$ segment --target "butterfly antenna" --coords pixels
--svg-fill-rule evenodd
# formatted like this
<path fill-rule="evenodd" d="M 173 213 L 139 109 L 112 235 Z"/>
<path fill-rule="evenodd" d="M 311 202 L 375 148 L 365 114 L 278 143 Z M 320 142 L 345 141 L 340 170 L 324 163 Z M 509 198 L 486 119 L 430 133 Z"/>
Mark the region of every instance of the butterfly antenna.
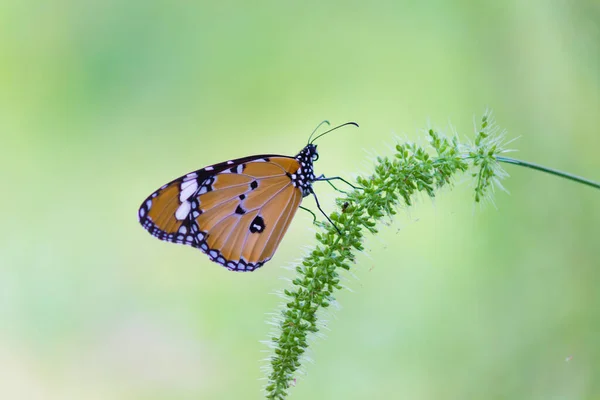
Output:
<path fill-rule="evenodd" d="M 312 138 L 312 142 L 309 138 L 309 144 L 311 144 L 319 138 L 339 128 L 349 125 L 353 125 L 357 127 L 359 127 L 359 125 L 355 122 L 348 122 L 343 124 L 342 124 L 331 129 L 327 131 L 320 134 L 313 139 Z"/>
<path fill-rule="evenodd" d="M 308 142 L 309 143 L 311 143 L 311 139 L 312 137 L 315 133 L 321 126 L 325 124 L 329 126 L 330 124 L 331 123 L 327 120 L 323 120 L 323 121 L 319 123 L 315 129 L 313 131 L 309 137 Z"/>

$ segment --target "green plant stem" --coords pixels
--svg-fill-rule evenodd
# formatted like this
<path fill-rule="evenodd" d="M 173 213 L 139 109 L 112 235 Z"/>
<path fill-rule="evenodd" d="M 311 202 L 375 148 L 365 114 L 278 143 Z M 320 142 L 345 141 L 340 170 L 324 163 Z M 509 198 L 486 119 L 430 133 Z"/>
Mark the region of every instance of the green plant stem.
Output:
<path fill-rule="evenodd" d="M 495 156 L 497 161 L 521 166 L 540 171 L 557 176 L 580 183 L 593 187 L 600 190 L 600 183 L 578 176 L 554 169 L 542 166 L 537 164 L 519 160 L 501 156 Z"/>

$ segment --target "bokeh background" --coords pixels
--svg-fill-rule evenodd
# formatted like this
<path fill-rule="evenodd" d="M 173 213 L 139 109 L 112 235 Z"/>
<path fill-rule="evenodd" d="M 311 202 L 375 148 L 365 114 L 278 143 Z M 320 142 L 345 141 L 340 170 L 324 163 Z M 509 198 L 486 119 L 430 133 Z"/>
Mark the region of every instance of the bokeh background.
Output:
<path fill-rule="evenodd" d="M 467 1 L 282 2 L 90 1 L 60 0 L 49 2 L 7 0 L 0 3 L 0 166 L 2 172 L 0 254 L 0 399 L 260 399 L 267 337 L 270 327 L 265 323 L 280 301 L 273 293 L 286 287 L 292 266 L 314 242 L 310 215 L 299 213 L 274 259 L 256 273 L 231 274 L 191 248 L 161 242 L 148 235 L 137 223 L 137 207 L 150 192 L 173 178 L 215 162 L 256 153 L 296 154 L 320 120 L 360 122 L 361 129 L 343 129 L 320 140 L 317 172 L 350 177 L 369 170 L 373 154 L 389 155 L 394 136 L 422 142 L 427 124 L 444 128 L 450 122 L 463 139 L 473 134 L 473 121 L 489 106 L 519 151 L 515 156 L 600 180 L 600 5 L 596 0 L 471 2 Z M 453 190 L 442 190 L 434 202 L 422 197 L 376 236 L 366 238 L 367 250 L 345 282 L 350 289 L 338 294 L 340 309 L 328 315 L 326 338 L 317 341 L 291 399 L 600 399 L 600 192 L 522 168 L 507 166 L 511 177 L 504 184 L 511 193 L 497 192 L 494 205 L 474 206 L 471 180 L 461 177 Z M 317 188 L 325 209 L 333 211 L 335 194 L 325 184 Z"/>

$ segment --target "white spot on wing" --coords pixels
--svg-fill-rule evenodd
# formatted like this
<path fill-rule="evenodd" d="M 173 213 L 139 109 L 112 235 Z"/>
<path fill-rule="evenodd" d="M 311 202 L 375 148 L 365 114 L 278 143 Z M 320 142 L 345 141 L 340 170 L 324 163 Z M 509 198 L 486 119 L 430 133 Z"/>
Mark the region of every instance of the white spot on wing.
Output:
<path fill-rule="evenodd" d="M 212 171 L 215 169 L 211 166 L 206 167 L 204 168 L 206 172 L 207 171 Z"/>
<path fill-rule="evenodd" d="M 196 191 L 198 187 L 197 181 L 195 180 L 191 180 L 181 184 L 180 200 L 182 202 L 186 200 L 192 196 Z"/>
<path fill-rule="evenodd" d="M 193 180 L 185 180 L 181 185 L 182 190 L 190 186 L 195 185 L 197 186 L 197 182 L 196 182 Z"/>
<path fill-rule="evenodd" d="M 186 201 L 184 201 L 178 208 L 175 213 L 175 217 L 179 220 L 184 220 L 189 214 L 191 210 L 191 206 L 190 202 Z"/>

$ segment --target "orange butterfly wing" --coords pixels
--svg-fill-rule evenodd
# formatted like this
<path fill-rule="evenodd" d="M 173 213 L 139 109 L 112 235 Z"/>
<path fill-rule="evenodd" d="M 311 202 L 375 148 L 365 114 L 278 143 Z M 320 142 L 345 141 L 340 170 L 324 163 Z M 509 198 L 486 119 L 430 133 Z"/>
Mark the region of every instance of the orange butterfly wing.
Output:
<path fill-rule="evenodd" d="M 161 240 L 189 245 L 201 249 L 212 260 L 231 270 L 240 271 L 252 271 L 271 259 L 289 226 L 303 198 L 302 190 L 292 184 L 292 176 L 301 168 L 299 160 L 290 157 L 273 155 L 249 157 L 210 166 L 183 176 L 164 186 L 149 196 L 139 209 L 139 220 L 143 227 Z"/>

